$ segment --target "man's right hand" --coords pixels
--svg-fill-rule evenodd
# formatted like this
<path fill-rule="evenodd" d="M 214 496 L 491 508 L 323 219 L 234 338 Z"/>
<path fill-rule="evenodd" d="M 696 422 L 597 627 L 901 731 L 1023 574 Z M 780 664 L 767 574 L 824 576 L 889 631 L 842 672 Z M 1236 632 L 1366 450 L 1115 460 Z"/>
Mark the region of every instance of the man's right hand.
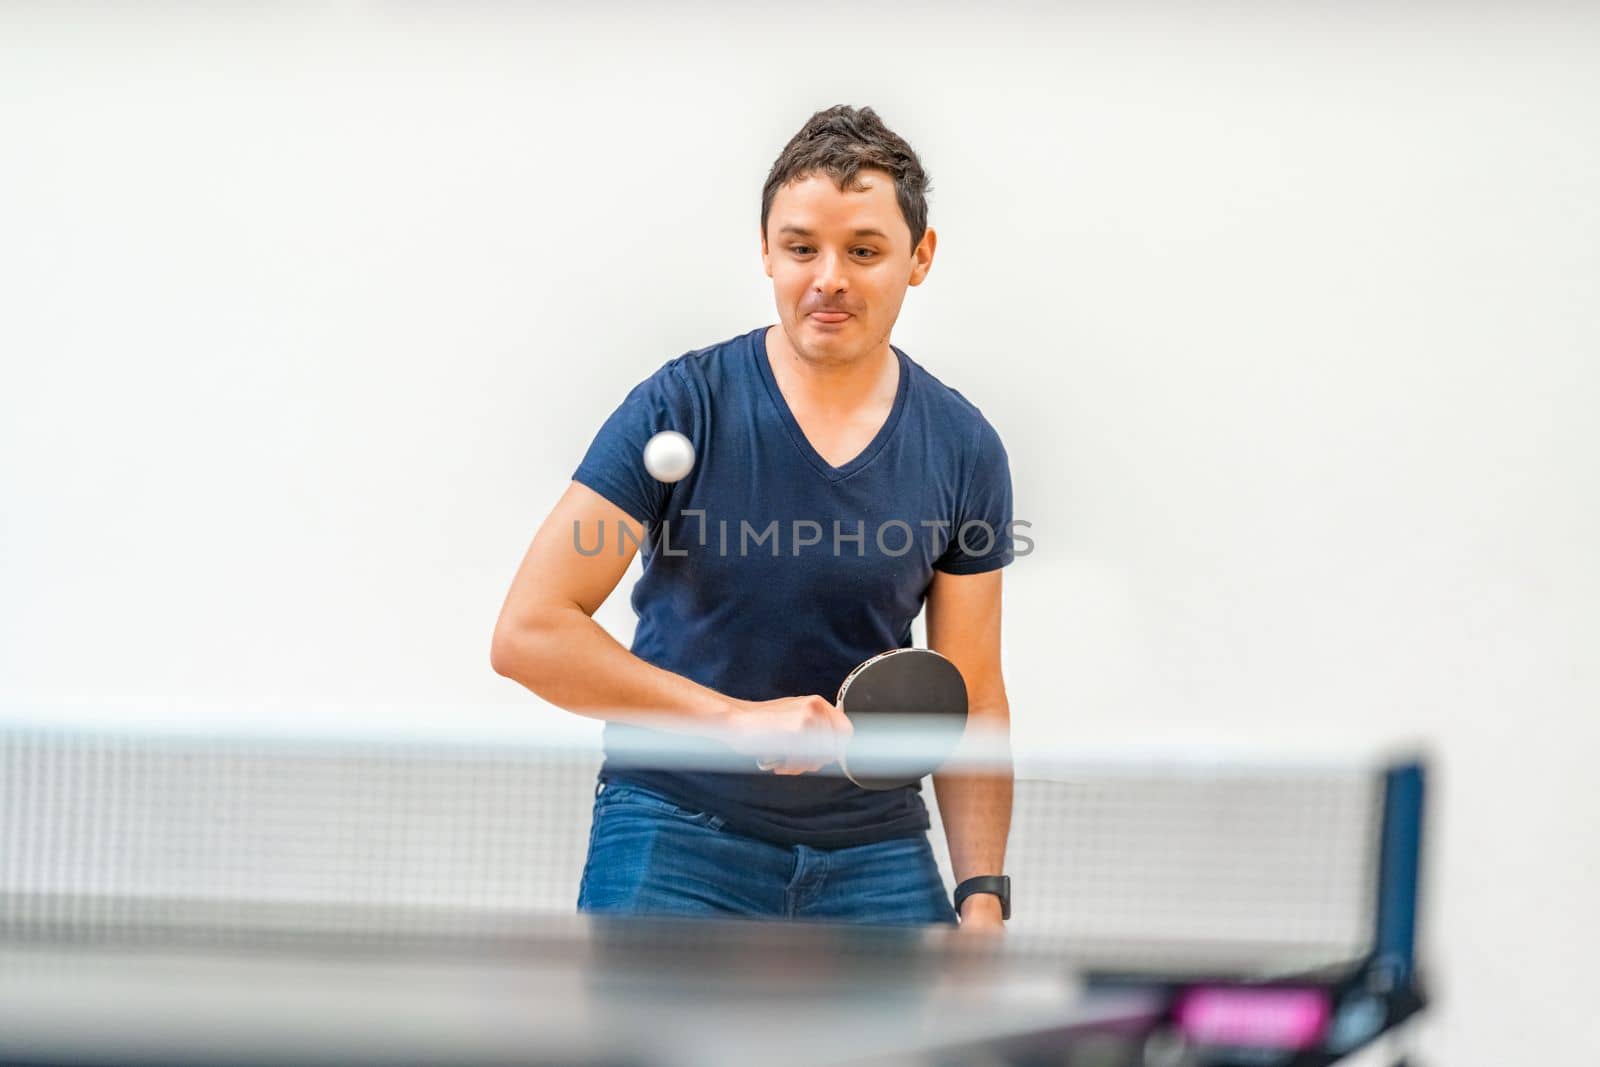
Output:
<path fill-rule="evenodd" d="M 817 771 L 836 761 L 853 732 L 850 721 L 836 705 L 817 694 L 762 701 L 740 701 L 725 721 L 726 738 L 735 750 L 754 757 L 761 769 L 782 775 L 797 775 Z"/>

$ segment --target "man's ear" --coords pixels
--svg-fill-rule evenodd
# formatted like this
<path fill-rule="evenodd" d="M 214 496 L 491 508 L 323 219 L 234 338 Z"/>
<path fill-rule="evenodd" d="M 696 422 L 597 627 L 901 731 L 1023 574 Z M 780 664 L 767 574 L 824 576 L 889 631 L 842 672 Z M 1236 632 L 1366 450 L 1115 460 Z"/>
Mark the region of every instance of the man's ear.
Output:
<path fill-rule="evenodd" d="M 937 235 L 933 227 L 928 227 L 913 254 L 914 263 L 908 284 L 912 286 L 920 285 L 930 271 L 937 242 Z"/>

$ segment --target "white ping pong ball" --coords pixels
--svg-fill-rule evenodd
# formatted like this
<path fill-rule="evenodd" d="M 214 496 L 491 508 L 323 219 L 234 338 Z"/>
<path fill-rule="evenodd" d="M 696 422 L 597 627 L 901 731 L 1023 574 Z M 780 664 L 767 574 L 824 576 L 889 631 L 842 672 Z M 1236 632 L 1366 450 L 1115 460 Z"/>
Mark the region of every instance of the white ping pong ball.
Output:
<path fill-rule="evenodd" d="M 662 431 L 650 438 L 643 451 L 643 461 L 648 472 L 659 481 L 666 483 L 674 483 L 685 477 L 693 468 L 695 461 L 694 447 L 687 437 L 675 431 Z"/>

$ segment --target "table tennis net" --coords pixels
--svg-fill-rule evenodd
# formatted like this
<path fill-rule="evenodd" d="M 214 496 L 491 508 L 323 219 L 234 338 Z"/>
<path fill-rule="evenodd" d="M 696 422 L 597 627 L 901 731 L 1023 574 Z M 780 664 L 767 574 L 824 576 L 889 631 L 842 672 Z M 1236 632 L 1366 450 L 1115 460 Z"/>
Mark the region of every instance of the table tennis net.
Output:
<path fill-rule="evenodd" d="M 210 735 L 188 732 L 0 726 L 0 937 L 80 940 L 136 936 L 259 939 L 266 936 L 363 939 L 516 928 L 538 916 L 572 913 L 587 845 L 600 754 L 597 746 L 366 737 Z M 1356 959 L 1373 941 L 1381 796 L 1381 769 L 1361 764 L 1303 766 L 1136 756 L 1024 761 L 1019 768 L 1007 867 L 1014 880 L 1014 933 L 1047 938 L 1087 954 L 1278 951 L 1311 961 Z M 933 788 L 925 782 L 935 850 L 952 884 Z"/>

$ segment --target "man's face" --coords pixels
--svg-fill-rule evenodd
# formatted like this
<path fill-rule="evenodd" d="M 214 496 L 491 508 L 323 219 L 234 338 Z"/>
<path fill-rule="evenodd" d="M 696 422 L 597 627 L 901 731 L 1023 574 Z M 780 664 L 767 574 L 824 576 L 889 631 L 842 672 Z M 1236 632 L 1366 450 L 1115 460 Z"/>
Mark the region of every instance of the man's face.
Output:
<path fill-rule="evenodd" d="M 831 364 L 847 363 L 880 350 L 888 341 L 908 286 L 920 284 L 930 268 L 936 237 L 930 227 L 915 250 L 911 248 L 909 227 L 898 206 L 892 176 L 880 170 L 863 170 L 858 177 L 863 190 L 840 191 L 831 177 L 821 174 L 803 177 L 776 191 L 761 244 L 765 271 L 773 281 L 782 328 L 792 347 L 806 360 Z"/>

